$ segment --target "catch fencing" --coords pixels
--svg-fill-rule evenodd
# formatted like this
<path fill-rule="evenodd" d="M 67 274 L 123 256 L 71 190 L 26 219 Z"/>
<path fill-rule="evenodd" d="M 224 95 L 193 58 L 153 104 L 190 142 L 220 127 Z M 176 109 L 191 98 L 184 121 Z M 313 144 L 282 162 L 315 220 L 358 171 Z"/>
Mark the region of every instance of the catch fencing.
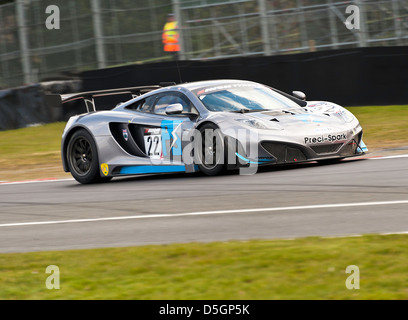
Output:
<path fill-rule="evenodd" d="M 173 58 L 164 52 L 161 40 L 162 31 L 168 13 L 175 13 L 180 26 L 181 60 L 205 60 L 238 57 L 279 55 L 293 53 L 362 47 L 385 46 L 408 46 L 408 0 L 367 1 L 363 0 L 345 1 L 329 0 L 112 0 L 17 0 L 12 3 L 0 6 L 0 89 L 47 80 L 72 79 L 78 72 L 121 65 L 162 62 Z M 348 6 L 356 6 L 358 10 L 359 29 L 348 29 L 345 23 L 352 13 L 347 13 Z M 46 21 L 59 28 L 48 28 Z M 59 16 L 58 25 L 53 18 Z"/>

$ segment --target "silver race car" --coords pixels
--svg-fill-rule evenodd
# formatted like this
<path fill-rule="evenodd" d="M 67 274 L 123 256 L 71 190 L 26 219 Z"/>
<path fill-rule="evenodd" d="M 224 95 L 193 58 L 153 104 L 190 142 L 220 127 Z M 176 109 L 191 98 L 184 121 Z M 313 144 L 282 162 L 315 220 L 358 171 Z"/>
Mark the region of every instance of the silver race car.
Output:
<path fill-rule="evenodd" d="M 109 180 L 113 177 L 142 174 L 200 171 L 207 175 L 216 175 L 225 170 L 238 169 L 245 174 L 254 174 L 259 166 L 297 163 L 309 161 L 332 162 L 366 153 L 367 149 L 362 140 L 363 132 L 358 120 L 345 108 L 330 102 L 307 102 L 304 93 L 297 91 L 290 95 L 273 88 L 255 82 L 236 80 L 215 80 L 163 86 L 149 86 L 89 92 L 61 96 L 62 103 L 80 99 L 86 102 L 88 113 L 71 117 L 66 126 L 62 138 L 62 159 L 64 171 L 71 173 L 76 180 L 84 184 Z M 133 98 L 107 111 L 96 111 L 94 97 L 131 93 Z"/>

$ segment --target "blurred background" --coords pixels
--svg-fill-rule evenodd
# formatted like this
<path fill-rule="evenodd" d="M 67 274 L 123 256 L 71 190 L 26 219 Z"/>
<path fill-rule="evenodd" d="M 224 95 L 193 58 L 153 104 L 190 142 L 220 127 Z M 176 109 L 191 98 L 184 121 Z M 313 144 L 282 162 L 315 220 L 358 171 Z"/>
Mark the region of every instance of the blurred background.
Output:
<path fill-rule="evenodd" d="M 62 79 L 64 72 L 75 72 L 116 66 L 125 64 L 162 62 L 171 59 L 163 50 L 161 40 L 163 27 L 168 13 L 174 13 L 180 28 L 180 60 L 195 60 L 280 55 L 316 51 L 363 47 L 386 46 L 406 46 L 408 42 L 408 0 L 373 1 L 299 0 L 104 0 L 17 0 L 12 2 L 2 1 L 0 7 L 0 87 L 4 88 L 53 79 Z M 359 6 L 361 19 L 360 30 L 348 30 L 344 24 L 348 16 L 345 9 L 351 4 Z M 60 7 L 60 30 L 48 30 L 45 26 L 46 19 L 51 15 L 44 11 L 50 4 Z"/>

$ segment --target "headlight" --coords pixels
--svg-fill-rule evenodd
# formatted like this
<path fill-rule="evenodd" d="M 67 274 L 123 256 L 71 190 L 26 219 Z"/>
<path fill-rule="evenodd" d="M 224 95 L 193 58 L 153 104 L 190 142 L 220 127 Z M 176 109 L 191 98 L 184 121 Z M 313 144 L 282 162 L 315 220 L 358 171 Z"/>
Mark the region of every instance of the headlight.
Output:
<path fill-rule="evenodd" d="M 355 120 L 356 118 L 352 113 L 343 107 L 334 103 L 330 103 L 337 109 L 334 114 L 339 118 L 346 122 L 347 123 L 349 123 Z"/>
<path fill-rule="evenodd" d="M 327 114 L 331 116 L 336 117 L 342 121 L 349 123 L 353 122 L 356 118 L 352 113 L 343 107 L 335 103 L 322 101 L 323 102 L 317 102 L 313 104 L 309 105 L 311 106 L 307 108 L 305 108 L 308 112 L 313 113 L 323 114 Z"/>
<path fill-rule="evenodd" d="M 349 123 L 356 119 L 354 115 L 349 111 L 345 109 L 341 109 L 337 114 L 338 116 L 346 122 Z"/>
<path fill-rule="evenodd" d="M 268 123 L 262 122 L 258 120 L 254 119 L 237 119 L 235 120 L 246 125 L 252 127 L 259 129 L 266 130 L 283 130 L 283 129 L 279 124 L 275 123 Z"/>

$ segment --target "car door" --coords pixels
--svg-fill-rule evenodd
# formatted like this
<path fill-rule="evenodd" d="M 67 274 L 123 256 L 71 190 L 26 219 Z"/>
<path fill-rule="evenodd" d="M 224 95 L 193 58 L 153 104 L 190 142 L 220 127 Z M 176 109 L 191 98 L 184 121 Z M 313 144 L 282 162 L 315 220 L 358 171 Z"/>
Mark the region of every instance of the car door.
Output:
<path fill-rule="evenodd" d="M 183 93 L 175 91 L 169 91 L 169 92 L 157 94 L 146 105 L 142 105 L 138 111 L 145 112 L 145 119 L 148 119 L 143 129 L 143 141 L 145 154 L 150 158 L 152 165 L 185 165 L 184 157 L 189 155 L 183 155 L 183 150 L 191 150 L 186 148 L 191 141 L 190 134 L 195 125 L 198 113 L 192 103 Z M 170 115 L 166 113 L 167 106 L 181 103 L 183 110 L 180 114 Z M 192 171 L 190 165 L 186 171 Z"/>

